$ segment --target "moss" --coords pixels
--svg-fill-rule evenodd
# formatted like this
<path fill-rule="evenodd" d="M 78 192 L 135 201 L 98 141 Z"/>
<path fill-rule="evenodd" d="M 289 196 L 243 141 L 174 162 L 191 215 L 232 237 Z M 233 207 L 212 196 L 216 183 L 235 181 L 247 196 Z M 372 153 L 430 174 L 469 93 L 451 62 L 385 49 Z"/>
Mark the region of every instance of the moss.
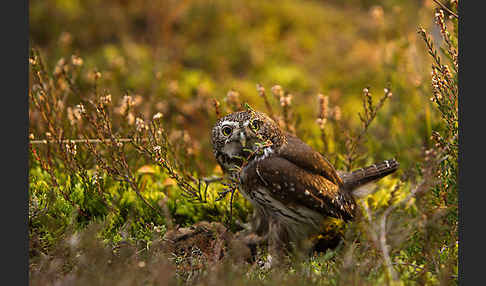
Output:
<path fill-rule="evenodd" d="M 153 156 L 129 143 L 118 146 L 106 142 L 92 145 L 78 144 L 74 155 L 61 144 L 31 146 L 29 166 L 29 207 L 30 271 L 35 285 L 74 280 L 86 284 L 114 284 L 120 281 L 139 284 L 232 284 L 367 285 L 390 284 L 391 275 L 374 235 L 380 232 L 378 223 L 390 206 L 397 207 L 388 215 L 386 236 L 394 269 L 403 285 L 457 284 L 457 136 L 457 120 L 454 116 L 454 102 L 429 100 L 439 90 L 431 84 L 429 68 L 437 59 L 416 33 L 418 24 L 431 22 L 432 8 L 426 5 L 413 5 L 406 1 L 327 1 L 206 1 L 201 2 L 101 1 L 69 1 L 34 1 L 29 8 L 31 28 L 30 41 L 36 49 L 31 56 L 29 128 L 35 139 L 47 139 L 46 131 L 71 138 L 130 137 L 157 138 L 142 126 L 153 126 L 152 116 L 160 111 L 163 115 L 157 128 L 165 138 L 142 146 L 160 147 L 162 156 Z M 271 269 L 265 268 L 268 258 L 265 248 L 252 248 L 254 261 L 235 261 L 239 253 L 227 242 L 228 255 L 223 259 L 188 257 L 162 251 L 166 236 L 182 228 L 219 221 L 230 234 L 238 234 L 251 219 L 251 204 L 235 192 L 230 217 L 230 195 L 218 201 L 219 194 L 228 188 L 217 181 L 206 185 L 201 179 L 221 175 L 211 149 L 210 130 L 217 117 L 214 101 L 222 114 L 233 111 L 245 103 L 264 112 L 266 107 L 255 86 L 262 83 L 275 114 L 281 117 L 288 111 L 291 125 L 304 141 L 327 156 L 338 169 L 345 169 L 349 149 L 348 136 L 355 136 L 362 130 L 363 88 L 368 87 L 375 107 L 386 86 L 394 93 L 379 111 L 356 149 L 355 166 L 362 166 L 393 157 L 401 163 L 399 172 L 378 182 L 376 192 L 358 201 L 362 207 L 369 207 L 370 217 L 363 209 L 356 221 L 346 224 L 338 220 L 327 221 L 321 234 L 315 237 L 320 252 L 301 261 Z M 400 204 L 428 175 L 428 167 L 444 149 L 448 156 L 436 169 L 437 183 L 405 203 Z M 293 96 L 289 110 L 285 111 L 270 89 L 276 83 Z M 322 130 L 316 122 L 320 111 L 318 93 L 329 96 L 329 115 Z M 452 63 L 444 57 L 452 73 L 452 85 L 442 90 L 445 99 L 453 97 L 457 79 Z M 92 120 L 77 120 L 74 114 L 78 104 L 83 104 Z M 226 97 L 229 89 L 239 92 L 235 105 Z M 99 98 L 111 93 L 111 104 L 99 105 Z M 73 53 L 83 59 L 83 65 L 71 61 Z M 436 71 L 435 79 L 446 79 L 446 73 Z M 131 96 L 132 104 L 126 109 L 125 96 Z M 457 48 L 457 35 L 451 32 L 452 42 Z M 241 238 L 227 239 L 238 243 Z M 341 116 L 334 114 L 337 107 Z"/>

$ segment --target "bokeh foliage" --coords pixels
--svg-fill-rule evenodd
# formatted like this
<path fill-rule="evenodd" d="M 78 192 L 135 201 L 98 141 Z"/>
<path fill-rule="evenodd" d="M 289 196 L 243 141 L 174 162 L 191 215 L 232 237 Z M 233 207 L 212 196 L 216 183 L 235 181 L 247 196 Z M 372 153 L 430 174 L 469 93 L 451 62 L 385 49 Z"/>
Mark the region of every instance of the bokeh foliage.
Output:
<path fill-rule="evenodd" d="M 429 163 L 424 156 L 426 150 L 439 149 L 434 131 L 441 133 L 448 143 L 451 139 L 450 123 L 431 99 L 436 91 L 431 84 L 430 67 L 434 62 L 417 30 L 419 25 L 432 32 L 431 40 L 438 47 L 441 43 L 440 30 L 434 23 L 434 1 L 424 1 L 295 1 L 232 1 L 214 0 L 200 1 L 30 0 L 30 45 L 39 52 L 38 59 L 45 65 L 46 93 L 56 94 L 51 113 L 64 138 L 78 138 L 87 127 L 73 122 L 77 104 L 95 98 L 110 95 L 110 113 L 115 135 L 122 139 L 133 135 L 137 117 L 149 120 L 160 111 L 163 115 L 163 127 L 174 146 L 173 154 L 180 162 L 179 170 L 197 178 L 222 175 L 212 154 L 209 131 L 217 118 L 214 100 L 221 104 L 220 109 L 224 114 L 245 101 L 256 109 L 265 111 L 265 105 L 256 88 L 258 83 L 265 87 L 274 110 L 280 110 L 280 102 L 270 95 L 270 88 L 277 84 L 292 96 L 291 111 L 296 133 L 310 145 L 323 153 L 340 169 L 345 169 L 346 135 L 357 133 L 361 125 L 359 114 L 363 112 L 362 94 L 365 87 L 376 97 L 387 87 L 393 94 L 380 110 L 360 145 L 356 167 L 394 157 L 401 163 L 397 175 L 380 181 L 379 190 L 364 203 L 377 213 L 404 198 L 424 176 L 420 168 Z M 98 166 L 87 148 L 79 143 L 77 155 L 86 175 L 68 169 L 63 160 L 53 155 L 52 175 L 35 158 L 49 153 L 49 148 L 40 147 L 31 153 L 29 164 L 30 213 L 29 218 L 31 270 L 38 270 L 44 256 L 55 257 L 59 247 L 75 233 L 102 223 L 97 235 L 109 246 L 127 242 L 146 250 L 172 225 L 188 226 L 201 221 L 224 221 L 234 232 L 250 219 L 251 205 L 236 193 L 230 225 L 229 198 L 215 200 L 225 187 L 215 182 L 209 186 L 206 203 L 195 203 L 181 195 L 181 188 L 166 170 L 127 145 L 123 150 L 138 187 L 150 205 L 167 207 L 165 216 L 147 207 L 127 183 L 115 180 Z M 441 183 L 434 190 L 412 200 L 393 214 L 390 234 L 395 262 L 401 280 L 411 285 L 457 280 L 457 153 L 449 153 L 450 157 L 441 163 Z M 370 264 L 365 255 L 380 257 L 371 245 L 372 240 L 357 223 L 346 230 L 350 242 L 361 234 L 361 245 L 351 244 L 312 259 L 303 266 L 327 278 L 326 284 L 345 284 L 355 280 L 365 284 L 384 284 L 389 277 L 384 266 Z M 48 139 L 46 132 L 52 132 L 31 101 L 30 110 L 30 131 L 36 139 Z M 334 113 L 324 128 L 325 138 L 315 120 L 319 117 L 320 93 L 328 97 L 328 106 Z M 324 283 L 304 275 L 302 281 L 296 269 L 289 281 Z M 35 93 L 35 75 L 39 62 L 31 63 L 31 93 Z M 127 97 L 133 100 L 130 111 L 122 110 Z M 362 265 L 350 271 L 350 261 L 359 261 Z M 452 28 L 455 22 L 446 18 L 447 24 Z M 398 183 L 401 187 L 395 192 L 390 192 Z M 442 276 L 454 272 L 455 278 Z M 438 54 L 445 58 L 447 51 Z"/>

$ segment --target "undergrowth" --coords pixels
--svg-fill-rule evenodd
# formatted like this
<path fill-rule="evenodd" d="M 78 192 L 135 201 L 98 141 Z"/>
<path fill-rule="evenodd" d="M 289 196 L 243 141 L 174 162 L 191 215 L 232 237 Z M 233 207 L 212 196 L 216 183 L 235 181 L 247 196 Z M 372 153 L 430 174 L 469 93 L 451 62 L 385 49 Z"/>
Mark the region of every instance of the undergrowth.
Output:
<path fill-rule="evenodd" d="M 338 87 L 325 93 L 299 75 L 298 68 L 280 65 L 277 72 L 271 72 L 269 65 L 256 68 L 265 77 L 280 73 L 280 85 L 253 82 L 241 61 L 220 64 L 211 54 L 206 59 L 193 48 L 191 56 L 178 53 L 176 48 L 187 43 L 176 35 L 177 25 L 186 25 L 185 13 L 211 18 L 215 10 L 234 9 L 217 2 L 212 7 L 201 7 L 196 4 L 181 4 L 179 12 L 164 20 L 149 14 L 151 21 L 162 21 L 163 31 L 152 42 L 154 59 L 169 49 L 181 65 L 190 61 L 193 71 L 180 75 L 175 67 L 172 73 L 179 80 L 169 80 L 159 87 L 162 76 L 155 66 L 152 82 L 143 73 L 138 80 L 129 75 L 145 68 L 125 61 L 132 56 L 146 64 L 150 62 L 141 47 L 137 55 L 122 55 L 114 46 L 106 47 L 111 69 L 101 72 L 94 64 L 96 56 L 83 58 L 82 53 L 66 53 L 52 65 L 52 49 L 32 48 L 29 60 L 29 117 L 30 121 L 29 196 L 29 270 L 31 285 L 78 284 L 178 285 L 184 283 L 203 285 L 277 284 L 320 285 L 457 285 L 458 242 L 457 191 L 458 154 L 457 19 L 454 14 L 437 8 L 434 18 L 442 39 L 440 50 L 424 28 L 419 28 L 418 35 L 424 42 L 423 49 L 431 56 L 432 70 L 428 88 L 420 85 L 425 100 L 414 97 L 415 105 L 407 108 L 404 91 L 411 91 L 410 82 L 392 76 L 377 99 L 377 84 L 366 86 L 351 85 L 353 106 L 344 104 Z M 238 193 L 234 184 L 224 176 L 211 154 L 208 138 L 212 122 L 229 112 L 244 109 L 247 103 L 272 117 L 284 129 L 298 135 L 329 158 L 338 169 L 348 171 L 395 155 L 401 164 L 400 171 L 377 182 L 359 202 L 361 211 L 356 220 L 345 225 L 342 221 L 330 219 L 319 239 L 324 242 L 333 239 L 332 234 L 339 233 L 339 243 L 280 268 L 270 267 L 265 249 L 252 249 L 247 237 L 240 235 L 251 219 L 251 205 Z M 226 95 L 214 97 L 217 83 L 194 67 L 209 64 L 214 73 L 246 74 L 251 79 L 237 84 L 242 89 L 222 87 Z M 298 4 L 286 0 L 281 10 L 255 3 L 268 15 L 298 30 L 285 20 Z M 384 24 L 383 8 L 374 5 L 370 10 L 371 26 L 381 31 L 377 41 L 390 36 L 392 30 Z M 424 110 L 424 119 L 403 120 L 418 106 Z M 231 60 L 243 56 L 257 59 L 230 45 Z M 399 66 L 400 51 L 385 64 Z M 131 88 L 147 86 L 143 95 L 133 92 Z M 71 44 L 67 33 L 59 44 Z M 457 12 L 457 1 L 451 1 L 450 9 Z M 311 11 L 314 4 L 306 3 L 301 8 Z M 339 81 L 330 79 L 328 85 L 339 86 Z M 217 29 L 239 29 L 225 24 Z M 109 27 L 92 33 L 110 33 Z M 403 142 L 418 142 L 412 149 Z M 302 102 L 315 102 L 314 109 Z M 187 31 L 202 46 L 192 30 Z M 260 18 L 251 16 L 258 27 Z M 292 55 L 296 61 L 303 60 L 297 55 Z M 277 62 L 289 55 L 279 55 Z M 419 122 L 421 127 L 410 131 Z"/>

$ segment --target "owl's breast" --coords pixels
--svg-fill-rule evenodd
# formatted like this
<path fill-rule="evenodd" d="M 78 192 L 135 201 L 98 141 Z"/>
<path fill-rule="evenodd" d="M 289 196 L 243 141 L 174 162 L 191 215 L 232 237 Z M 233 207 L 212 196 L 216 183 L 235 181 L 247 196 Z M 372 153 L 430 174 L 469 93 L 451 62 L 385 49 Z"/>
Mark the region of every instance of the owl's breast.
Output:
<path fill-rule="evenodd" d="M 240 190 L 243 196 L 250 201 L 253 205 L 258 207 L 262 207 L 269 203 L 268 197 L 271 195 L 268 189 L 261 185 L 261 178 L 258 177 L 258 168 L 257 164 L 258 160 L 253 159 L 250 163 L 243 167 L 240 173 Z"/>
<path fill-rule="evenodd" d="M 281 222 L 285 225 L 299 227 L 303 224 L 318 227 L 323 218 L 322 215 L 306 207 L 295 204 L 285 199 L 285 194 L 288 190 L 278 184 L 270 184 L 259 174 L 258 163 L 259 160 L 255 160 L 243 168 L 240 174 L 240 191 L 243 196 L 251 202 L 253 206 L 262 210 L 264 214 L 273 218 Z M 290 184 L 285 187 L 292 188 Z"/>

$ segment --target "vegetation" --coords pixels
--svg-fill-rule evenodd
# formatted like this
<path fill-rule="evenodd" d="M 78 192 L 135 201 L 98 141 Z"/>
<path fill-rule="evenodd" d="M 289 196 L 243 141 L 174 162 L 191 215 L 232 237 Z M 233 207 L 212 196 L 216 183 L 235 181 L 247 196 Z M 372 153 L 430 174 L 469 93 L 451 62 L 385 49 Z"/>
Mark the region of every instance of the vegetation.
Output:
<path fill-rule="evenodd" d="M 31 285 L 72 284 L 170 285 L 175 284 L 221 285 L 294 283 L 305 285 L 456 285 L 458 280 L 458 211 L 457 182 L 458 164 L 457 1 L 377 1 L 241 1 L 143 1 L 49 0 L 30 1 L 29 114 L 30 123 L 29 198 L 29 269 Z M 359 198 L 360 216 L 348 224 L 331 218 L 317 241 L 324 244 L 339 237 L 338 242 L 286 265 L 269 267 L 265 248 L 247 247 L 253 243 L 239 234 L 251 219 L 251 206 L 223 175 L 213 156 L 209 132 L 217 118 L 247 105 L 271 115 L 284 127 L 324 154 L 339 170 L 352 170 L 394 156 L 401 164 L 398 172 L 379 181 Z"/>

